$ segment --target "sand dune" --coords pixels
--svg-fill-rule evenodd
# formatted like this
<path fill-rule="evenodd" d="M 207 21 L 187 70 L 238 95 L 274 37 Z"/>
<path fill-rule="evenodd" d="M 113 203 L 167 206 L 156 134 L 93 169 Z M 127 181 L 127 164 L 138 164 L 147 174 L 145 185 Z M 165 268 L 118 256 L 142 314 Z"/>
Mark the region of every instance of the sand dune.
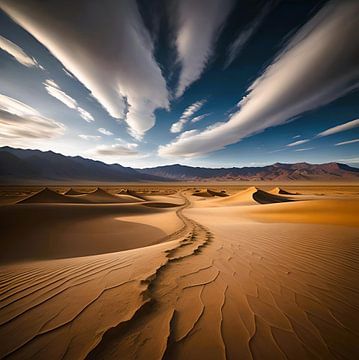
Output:
<path fill-rule="evenodd" d="M 269 193 L 277 195 L 300 195 L 297 193 L 290 192 L 286 190 L 279 187 L 277 187 L 273 188 L 273 189 L 269 191 Z"/>
<path fill-rule="evenodd" d="M 77 190 L 73 188 L 68 189 L 65 193 L 64 191 L 64 195 L 83 195 L 84 193 Z"/>
<path fill-rule="evenodd" d="M 55 191 L 48 188 L 45 188 L 36 193 L 31 195 L 24 199 L 19 201 L 18 203 L 25 204 L 25 203 L 29 204 L 42 203 L 77 203 L 84 202 L 78 198 L 74 198 L 68 197 L 62 194 L 60 194 Z"/>
<path fill-rule="evenodd" d="M 285 223 L 307 223 L 330 224 L 353 226 L 358 226 L 359 201 L 355 199 L 347 199 L 325 200 L 311 200 L 294 202 L 283 204 L 272 204 L 271 206 L 250 208 L 246 214 L 251 217 L 259 221 L 263 221 Z"/>
<path fill-rule="evenodd" d="M 0 207 L 1 227 L 6 226 L 6 244 L 21 255 L 21 261 L 0 265 L 0 339 L 0 357 L 19 359 L 189 359 L 355 359 L 359 357 L 358 244 L 358 198 L 281 202 L 287 196 L 272 194 L 254 187 L 222 198 L 192 196 L 193 188 L 165 200 L 162 196 L 152 203 L 163 207 L 147 206 L 150 202 L 127 204 L 28 204 Z M 47 245 L 46 252 L 62 253 L 63 259 L 44 257 L 42 261 L 29 260 L 27 253 L 37 254 Z M 132 245 L 132 250 L 124 250 L 120 244 Z M 100 251 L 87 256 L 92 246 Z M 166 208 L 164 203 L 178 205 Z"/>
<path fill-rule="evenodd" d="M 222 192 L 214 191 L 210 189 L 204 189 L 206 190 L 197 191 L 192 194 L 193 196 L 206 197 L 225 197 L 229 195 L 224 192 Z"/>
<path fill-rule="evenodd" d="M 261 190 L 256 187 L 250 187 L 247 189 L 239 192 L 225 197 L 220 199 L 209 200 L 204 203 L 200 203 L 199 206 L 227 206 L 248 205 L 265 204 L 291 201 L 292 200 L 284 196 L 271 194 L 271 193 Z"/>

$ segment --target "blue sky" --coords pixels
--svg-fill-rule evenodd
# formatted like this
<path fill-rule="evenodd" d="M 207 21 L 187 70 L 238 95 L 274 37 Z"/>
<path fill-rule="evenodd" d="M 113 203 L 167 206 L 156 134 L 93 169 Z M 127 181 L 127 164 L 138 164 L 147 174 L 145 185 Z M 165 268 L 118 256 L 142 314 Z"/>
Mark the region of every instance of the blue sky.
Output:
<path fill-rule="evenodd" d="M 0 145 L 53 151 L 136 167 L 146 167 L 174 163 L 211 167 L 259 166 L 276 162 L 305 162 L 318 163 L 336 161 L 359 166 L 359 50 L 355 40 L 359 22 L 359 3 L 355 1 L 256 1 L 242 0 L 120 1 L 78 1 L 71 7 L 59 3 L 34 0 L 0 0 L 0 90 Z"/>

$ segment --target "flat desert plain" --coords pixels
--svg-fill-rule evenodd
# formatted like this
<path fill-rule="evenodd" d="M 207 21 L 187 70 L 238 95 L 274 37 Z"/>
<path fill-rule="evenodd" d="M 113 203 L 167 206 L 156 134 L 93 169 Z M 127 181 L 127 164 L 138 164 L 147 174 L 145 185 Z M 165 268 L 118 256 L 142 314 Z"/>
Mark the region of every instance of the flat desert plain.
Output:
<path fill-rule="evenodd" d="M 41 187 L 4 186 L 0 188 L 0 222 L 1 240 L 0 263 L 0 358 L 15 359 L 326 359 L 359 359 L 359 185 L 262 185 L 201 184 L 122 185 L 97 187 L 80 185 Z"/>

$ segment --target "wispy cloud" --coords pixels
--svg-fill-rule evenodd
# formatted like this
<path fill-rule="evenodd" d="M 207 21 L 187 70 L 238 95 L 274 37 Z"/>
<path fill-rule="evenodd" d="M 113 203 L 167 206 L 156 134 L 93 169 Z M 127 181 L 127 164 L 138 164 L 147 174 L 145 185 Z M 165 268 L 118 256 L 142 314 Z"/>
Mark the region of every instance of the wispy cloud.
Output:
<path fill-rule="evenodd" d="M 101 139 L 101 136 L 93 135 L 79 134 L 81 135 L 78 135 L 81 139 L 89 141 L 97 141 Z"/>
<path fill-rule="evenodd" d="M 51 119 L 42 116 L 38 111 L 16 99 L 0 94 L 0 139 L 7 141 L 7 145 L 12 145 L 12 140 L 18 140 L 23 141 L 27 139 L 51 139 L 63 135 L 65 131 L 65 126 L 61 123 Z"/>
<path fill-rule="evenodd" d="M 42 68 L 34 58 L 26 54 L 23 50 L 23 49 L 14 43 L 0 35 L 0 49 L 1 49 L 6 52 L 21 64 L 27 67 L 33 67 Z"/>
<path fill-rule="evenodd" d="M 108 156 L 134 156 L 139 154 L 138 150 L 135 148 L 137 148 L 137 144 L 133 144 L 117 143 L 118 144 L 105 145 L 101 145 L 97 147 L 93 150 L 92 151 L 94 154 Z"/>
<path fill-rule="evenodd" d="M 346 94 L 359 86 L 358 52 L 355 40 L 357 33 L 357 24 L 355 20 L 359 14 L 359 3 L 354 1 L 339 1 L 328 3 L 305 25 L 298 31 L 272 63 L 256 81 L 249 87 L 245 102 L 241 104 L 239 111 L 232 115 L 228 121 L 217 127 L 190 134 L 184 133 L 173 142 L 159 148 L 159 155 L 164 156 L 195 156 L 221 149 L 227 145 L 235 143 L 244 138 L 260 132 L 269 127 L 280 125 L 298 115 L 326 104 Z"/>
<path fill-rule="evenodd" d="M 194 123 L 198 122 L 207 117 L 212 114 L 210 113 L 205 113 L 207 114 L 203 114 L 195 117 L 191 119 L 191 122 Z"/>
<path fill-rule="evenodd" d="M 303 148 L 295 149 L 294 151 L 298 152 L 307 151 L 314 149 L 314 147 L 309 147 L 311 148 Z"/>
<path fill-rule="evenodd" d="M 339 159 L 335 161 L 340 162 L 352 164 L 356 164 L 358 163 L 359 165 L 359 157 L 355 157 L 357 158 L 349 158 Z"/>
<path fill-rule="evenodd" d="M 1 8 L 13 19 L 45 46 L 63 65 L 72 74 L 90 90 L 92 95 L 114 118 L 125 120 L 130 128 L 132 133 L 140 137 L 155 124 L 154 110 L 158 108 L 169 108 L 169 96 L 165 80 L 162 75 L 161 70 L 154 57 L 151 38 L 143 22 L 135 1 L 126 0 L 106 2 L 106 5 L 95 2 L 77 1 L 75 6 L 64 6 L 59 2 L 39 2 L 35 0 L 0 0 Z M 96 33 L 96 42 L 92 35 Z M 86 5 L 86 11 L 82 10 Z"/>
<path fill-rule="evenodd" d="M 299 145 L 306 143 L 310 141 L 309 139 L 302 139 L 304 140 L 299 140 L 286 145 L 287 147 L 291 147 Z"/>
<path fill-rule="evenodd" d="M 103 134 L 107 136 L 111 136 L 114 135 L 112 132 L 104 128 L 98 128 L 98 131 Z"/>
<path fill-rule="evenodd" d="M 337 133 L 349 130 L 359 126 L 359 119 L 356 119 L 340 125 L 330 128 L 324 131 L 319 133 L 317 136 L 319 137 L 328 136 Z"/>
<path fill-rule="evenodd" d="M 187 107 L 183 113 L 178 121 L 172 124 L 170 131 L 173 133 L 177 133 L 181 132 L 191 116 L 193 116 L 196 112 L 200 110 L 206 102 L 206 98 L 202 100 L 198 101 Z"/>
<path fill-rule="evenodd" d="M 231 64 L 240 53 L 243 49 L 252 36 L 255 34 L 265 18 L 269 13 L 272 9 L 274 5 L 274 1 L 270 1 L 264 5 L 259 15 L 255 18 L 253 22 L 249 24 L 247 28 L 242 32 L 238 36 L 230 45 L 227 51 L 228 55 L 223 68 L 226 68 L 231 65 Z"/>
<path fill-rule="evenodd" d="M 293 136 L 293 139 L 300 138 L 302 136 L 300 135 L 297 135 Z"/>
<path fill-rule="evenodd" d="M 336 142 L 335 146 L 339 146 L 351 144 L 359 142 L 359 139 L 355 139 L 351 140 L 337 143 Z"/>
<path fill-rule="evenodd" d="M 176 46 L 181 67 L 178 87 L 176 93 L 178 97 L 182 95 L 186 89 L 194 82 L 199 79 L 213 52 L 213 48 L 223 25 L 233 6 L 234 0 L 182 0 L 178 2 L 176 18 L 177 22 L 177 27 Z"/>
<path fill-rule="evenodd" d="M 44 85 L 46 90 L 49 94 L 57 99 L 63 103 L 71 109 L 76 110 L 77 110 L 79 114 L 85 121 L 90 122 L 94 121 L 93 117 L 89 112 L 78 106 L 77 101 L 63 91 L 53 80 L 49 79 L 48 79 L 43 83 Z"/>

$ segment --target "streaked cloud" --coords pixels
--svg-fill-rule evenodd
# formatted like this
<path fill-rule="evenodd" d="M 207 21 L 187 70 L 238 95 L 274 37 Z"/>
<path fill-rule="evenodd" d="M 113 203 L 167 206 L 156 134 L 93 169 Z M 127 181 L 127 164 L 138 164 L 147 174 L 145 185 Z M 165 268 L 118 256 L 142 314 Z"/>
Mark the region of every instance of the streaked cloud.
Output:
<path fill-rule="evenodd" d="M 114 135 L 112 132 L 104 128 L 98 128 L 98 131 L 103 134 L 107 136 L 111 136 Z"/>
<path fill-rule="evenodd" d="M 299 145 L 306 143 L 310 141 L 309 139 L 302 139 L 304 140 L 299 140 L 286 145 L 287 147 L 291 147 Z"/>
<path fill-rule="evenodd" d="M 297 135 L 293 136 L 293 139 L 300 138 L 302 136 L 300 135 Z"/>
<path fill-rule="evenodd" d="M 53 80 L 49 79 L 48 79 L 43 83 L 44 85 L 46 90 L 49 94 L 50 95 L 54 97 L 63 103 L 71 109 L 76 110 L 77 110 L 79 114 L 85 121 L 90 122 L 94 121 L 93 117 L 89 112 L 78 106 L 77 101 L 63 91 Z"/>
<path fill-rule="evenodd" d="M 359 119 L 356 119 L 340 125 L 330 128 L 324 131 L 319 133 L 317 136 L 320 137 L 326 136 L 349 130 L 354 128 L 359 127 Z"/>
<path fill-rule="evenodd" d="M 314 147 L 311 147 L 307 148 L 303 148 L 295 149 L 294 151 L 298 152 L 307 151 L 314 149 Z"/>
<path fill-rule="evenodd" d="M 205 113 L 207 114 L 203 114 L 195 117 L 191 119 L 191 122 L 194 123 L 198 122 L 207 117 L 212 114 L 210 113 Z"/>
<path fill-rule="evenodd" d="M 182 135 L 171 143 L 159 147 L 159 155 L 164 156 L 196 156 L 222 149 L 227 145 L 235 143 L 244 138 L 260 132 L 269 127 L 280 125 L 305 112 L 323 106 L 359 87 L 359 51 L 355 40 L 357 33 L 357 20 L 359 16 L 359 2 L 351 1 L 336 1 L 327 4 L 305 25 L 296 33 L 272 63 L 264 72 L 248 89 L 248 93 L 239 110 L 230 117 L 228 121 L 215 128 L 208 128 L 201 132 Z"/>
<path fill-rule="evenodd" d="M 177 97 L 181 96 L 188 87 L 194 82 L 199 79 L 213 53 L 213 49 L 222 27 L 234 4 L 234 0 L 182 0 L 178 2 L 176 18 L 177 22 L 177 28 L 176 45 L 178 56 L 181 66 L 181 70 L 176 95 Z"/>
<path fill-rule="evenodd" d="M 134 156 L 139 154 L 138 150 L 136 150 L 137 145 L 138 144 L 132 144 L 116 143 L 118 144 L 105 145 L 101 145 L 92 150 L 93 153 L 98 155 L 113 156 Z"/>
<path fill-rule="evenodd" d="M 23 142 L 29 139 L 51 139 L 63 135 L 65 131 L 65 126 L 61 123 L 51 119 L 42 116 L 38 111 L 16 99 L 0 94 L 0 139 L 6 140 L 8 145 L 11 145 L 13 140 L 19 140 Z"/>
<path fill-rule="evenodd" d="M 238 36 L 230 45 L 227 51 L 228 55 L 223 68 L 226 68 L 231 65 L 231 64 L 240 53 L 243 49 L 252 36 L 255 34 L 265 18 L 269 13 L 272 9 L 274 5 L 274 1 L 270 1 L 264 5 L 260 13 L 248 26 L 245 30 L 241 32 Z"/>
<path fill-rule="evenodd" d="M 0 35 L 0 49 L 1 49 L 6 52 L 21 64 L 27 67 L 35 67 L 42 68 L 34 58 L 26 54 L 21 47 L 20 47 L 14 43 Z"/>
<path fill-rule="evenodd" d="M 178 133 L 182 131 L 184 126 L 188 121 L 190 117 L 194 115 L 197 111 L 199 111 L 206 102 L 206 99 L 204 99 L 194 103 L 186 108 L 178 121 L 172 124 L 170 131 L 173 133 Z"/>
<path fill-rule="evenodd" d="M 0 0 L 0 6 L 5 12 L 46 47 L 63 64 L 64 68 L 72 74 L 91 91 L 92 96 L 105 108 L 112 117 L 125 120 L 130 128 L 130 133 L 139 138 L 155 124 L 154 110 L 158 108 L 169 108 L 169 96 L 165 80 L 162 75 L 161 70 L 154 58 L 151 38 L 143 22 L 135 1 L 128 0 L 107 2 L 90 2 L 83 0 L 76 1 L 76 6 L 67 7 L 60 2 L 41 2 L 34 0 L 19 0 L 15 2 L 10 0 Z M 96 42 L 92 35 L 96 32 Z"/>
<path fill-rule="evenodd" d="M 347 141 L 336 143 L 335 146 L 337 146 L 346 145 L 355 143 L 359 142 L 359 139 L 354 139 L 352 140 Z"/>
<path fill-rule="evenodd" d="M 335 160 L 338 162 L 342 162 L 352 164 L 359 164 L 359 157 L 355 157 L 357 158 L 347 158 Z"/>
<path fill-rule="evenodd" d="M 93 135 L 79 134 L 81 135 L 78 135 L 81 139 L 91 141 L 97 141 L 101 139 L 102 138 L 101 136 Z"/>

